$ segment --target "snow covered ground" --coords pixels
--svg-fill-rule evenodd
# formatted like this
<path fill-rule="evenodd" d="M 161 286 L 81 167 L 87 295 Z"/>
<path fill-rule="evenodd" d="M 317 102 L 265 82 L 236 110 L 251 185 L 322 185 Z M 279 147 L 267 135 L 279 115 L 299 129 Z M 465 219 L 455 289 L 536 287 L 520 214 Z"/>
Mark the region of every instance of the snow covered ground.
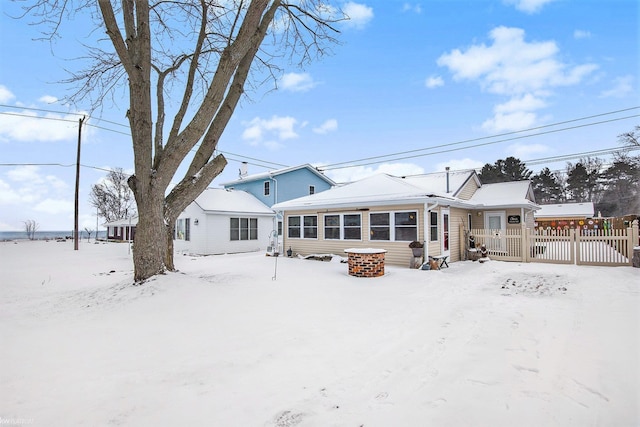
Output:
<path fill-rule="evenodd" d="M 55 426 L 391 426 L 631 426 L 640 425 L 640 270 L 629 267 L 584 267 L 544 264 L 458 262 L 439 272 L 387 266 L 385 277 L 370 279 L 349 277 L 345 263 L 268 257 L 261 253 L 201 257 L 177 256 L 178 273 L 163 275 L 141 286 L 132 286 L 132 264 L 127 245 L 82 243 L 77 253 L 72 242 L 26 242 L 0 244 L 0 424 Z"/>

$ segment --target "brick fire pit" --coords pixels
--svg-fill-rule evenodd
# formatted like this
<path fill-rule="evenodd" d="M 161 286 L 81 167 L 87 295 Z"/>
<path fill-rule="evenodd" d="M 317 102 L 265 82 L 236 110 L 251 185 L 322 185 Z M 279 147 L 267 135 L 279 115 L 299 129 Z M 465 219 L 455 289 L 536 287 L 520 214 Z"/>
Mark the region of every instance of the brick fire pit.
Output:
<path fill-rule="evenodd" d="M 384 276 L 384 267 L 386 250 L 382 249 L 368 248 L 352 248 L 343 250 L 348 254 L 348 274 L 357 277 L 377 277 Z"/>

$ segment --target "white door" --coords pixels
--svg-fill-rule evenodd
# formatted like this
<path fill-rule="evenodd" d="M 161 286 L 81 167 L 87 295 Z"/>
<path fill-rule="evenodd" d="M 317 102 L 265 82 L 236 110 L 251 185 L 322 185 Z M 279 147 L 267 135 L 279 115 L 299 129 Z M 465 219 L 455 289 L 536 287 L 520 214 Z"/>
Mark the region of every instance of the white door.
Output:
<path fill-rule="evenodd" d="M 441 250 L 443 255 L 450 256 L 450 232 L 449 209 L 442 209 L 441 212 L 442 221 L 442 226 L 441 231 L 442 235 L 441 237 L 442 245 Z"/>
<path fill-rule="evenodd" d="M 506 249 L 506 239 L 505 235 L 506 227 L 506 215 L 505 211 L 485 212 L 485 229 L 491 230 L 493 237 L 486 242 L 487 250 L 495 252 L 504 252 Z"/>

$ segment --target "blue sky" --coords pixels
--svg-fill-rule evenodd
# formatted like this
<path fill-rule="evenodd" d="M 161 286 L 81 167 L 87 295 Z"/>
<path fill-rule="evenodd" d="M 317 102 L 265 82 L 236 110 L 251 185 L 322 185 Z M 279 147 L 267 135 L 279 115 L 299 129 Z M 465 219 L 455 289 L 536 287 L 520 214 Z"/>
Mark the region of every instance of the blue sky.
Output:
<path fill-rule="evenodd" d="M 618 148 L 617 136 L 639 124 L 640 111 L 638 34 L 639 8 L 637 0 L 575 0 L 371 1 L 338 2 L 352 19 L 339 25 L 341 44 L 333 47 L 333 53 L 303 68 L 285 68 L 274 92 L 272 82 L 252 90 L 236 111 L 218 146 L 231 161 L 212 186 L 237 178 L 240 161 L 249 161 L 249 174 L 306 163 L 326 168 L 326 174 L 340 183 L 376 173 L 411 174 L 453 169 L 477 168 L 510 155 L 525 161 Z M 11 19 L 18 14 L 17 4 L 2 2 L 0 25 L 0 230 L 22 230 L 24 220 L 35 219 L 43 230 L 72 230 L 78 114 L 89 106 L 66 106 L 59 102 L 71 88 L 61 83 L 78 64 L 71 59 L 82 55 L 88 21 L 78 16 L 63 27 L 62 37 L 53 44 L 37 40 L 38 29 L 25 20 Z M 120 93 L 98 114 L 91 117 L 83 129 L 82 161 L 81 176 L 80 205 L 81 227 L 96 228 L 95 209 L 88 204 L 89 188 L 105 176 L 104 168 L 120 167 L 132 171 L 132 150 L 125 119 L 127 98 Z M 563 170 L 567 160 L 549 161 L 529 166 L 535 172 L 546 165 L 553 170 Z M 67 166 L 46 166 L 42 163 L 56 163 Z"/>

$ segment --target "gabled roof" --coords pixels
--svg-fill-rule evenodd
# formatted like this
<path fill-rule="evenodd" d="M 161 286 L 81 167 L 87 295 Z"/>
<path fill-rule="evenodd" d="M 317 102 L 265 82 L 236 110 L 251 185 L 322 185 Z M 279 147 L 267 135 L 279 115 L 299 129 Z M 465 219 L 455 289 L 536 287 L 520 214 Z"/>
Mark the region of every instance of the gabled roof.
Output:
<path fill-rule="evenodd" d="M 231 190 L 216 188 L 208 188 L 193 201 L 204 211 L 211 213 L 242 213 L 265 214 L 274 214 L 274 211 L 267 206 L 251 194 L 244 191 Z"/>
<path fill-rule="evenodd" d="M 406 181 L 430 193 L 456 197 L 462 189 L 465 184 L 470 180 L 475 180 L 479 188 L 482 184 L 474 170 L 464 170 L 459 171 L 441 172 L 418 175 L 414 175 L 405 177 Z M 447 190 L 447 174 L 449 176 L 448 193 Z"/>
<path fill-rule="evenodd" d="M 138 220 L 138 216 L 133 216 L 130 218 L 125 218 L 104 223 L 102 225 L 106 227 L 123 226 L 129 226 L 129 225 L 133 226 L 137 225 Z"/>
<path fill-rule="evenodd" d="M 346 184 L 318 193 L 279 203 L 272 207 L 277 210 L 296 208 L 321 207 L 360 207 L 383 202 L 396 203 L 421 196 L 425 197 L 425 192 L 421 189 L 403 179 L 385 174 L 376 174 L 358 181 Z"/>
<path fill-rule="evenodd" d="M 556 218 L 593 217 L 595 213 L 594 204 L 591 202 L 586 202 L 582 203 L 574 203 L 554 204 L 540 205 L 541 209 L 536 212 L 534 216 L 539 219 L 548 218 Z"/>
<path fill-rule="evenodd" d="M 307 169 L 325 181 L 332 186 L 336 185 L 336 183 L 325 175 L 309 164 L 305 164 L 297 166 L 284 168 L 256 174 L 248 175 L 232 181 L 222 183 L 219 185 L 226 186 L 230 186 L 235 184 L 267 179 L 276 176 L 292 172 L 298 170 L 303 169 Z"/>
<path fill-rule="evenodd" d="M 492 184 L 487 184 L 479 188 L 470 200 L 463 200 L 455 197 L 470 179 L 478 180 L 475 171 L 449 173 L 449 192 L 446 191 L 446 172 L 405 177 L 401 178 L 385 174 L 379 174 L 318 193 L 279 203 L 273 206 L 273 210 L 302 210 L 332 208 L 351 208 L 355 209 L 376 206 L 395 205 L 411 203 L 431 203 L 438 202 L 442 204 L 467 208 L 512 207 L 537 208 L 533 198 L 530 181 L 526 181 Z"/>
<path fill-rule="evenodd" d="M 516 181 L 496 183 L 482 185 L 473 195 L 468 202 L 474 205 L 478 208 L 507 207 L 528 207 L 537 208 L 529 180 L 523 181 Z"/>

